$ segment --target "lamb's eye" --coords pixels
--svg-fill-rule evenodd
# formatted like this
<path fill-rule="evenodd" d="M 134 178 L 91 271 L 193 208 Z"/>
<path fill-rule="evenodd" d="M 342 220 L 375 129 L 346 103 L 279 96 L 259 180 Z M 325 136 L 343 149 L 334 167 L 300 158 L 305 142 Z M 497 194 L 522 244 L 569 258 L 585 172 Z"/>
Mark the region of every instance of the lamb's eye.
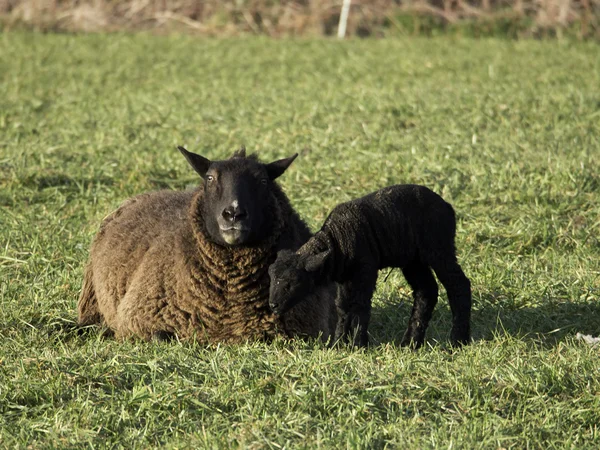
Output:
<path fill-rule="evenodd" d="M 264 178 L 260 180 L 261 185 L 267 185 L 268 183 L 268 179 Z"/>

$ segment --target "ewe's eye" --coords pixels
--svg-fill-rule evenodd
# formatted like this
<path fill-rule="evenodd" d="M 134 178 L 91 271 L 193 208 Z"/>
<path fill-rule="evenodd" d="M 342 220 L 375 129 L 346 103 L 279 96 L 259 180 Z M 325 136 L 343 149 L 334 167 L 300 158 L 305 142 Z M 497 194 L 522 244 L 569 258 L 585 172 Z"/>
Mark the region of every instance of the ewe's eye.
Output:
<path fill-rule="evenodd" d="M 207 179 L 208 182 L 210 182 L 214 181 L 214 176 L 212 175 L 208 175 L 206 179 Z"/>
<path fill-rule="evenodd" d="M 268 179 L 264 178 L 260 180 L 261 185 L 267 185 L 268 183 Z"/>

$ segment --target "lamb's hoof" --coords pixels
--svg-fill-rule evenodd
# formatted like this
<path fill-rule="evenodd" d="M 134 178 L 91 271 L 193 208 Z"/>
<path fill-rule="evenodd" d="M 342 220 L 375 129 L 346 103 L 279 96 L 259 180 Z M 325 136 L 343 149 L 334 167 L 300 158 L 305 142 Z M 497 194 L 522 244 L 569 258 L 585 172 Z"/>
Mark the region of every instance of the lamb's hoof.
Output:
<path fill-rule="evenodd" d="M 457 348 L 467 345 L 471 342 L 470 333 L 468 330 L 458 329 L 460 330 L 452 330 L 451 333 L 450 339 L 452 347 Z"/>
<path fill-rule="evenodd" d="M 346 348 L 350 347 L 353 348 L 359 346 L 357 341 L 351 333 L 345 333 L 335 337 L 332 344 L 332 347 L 339 348 Z"/>
<path fill-rule="evenodd" d="M 161 331 L 157 331 L 152 334 L 152 338 L 154 341 L 161 342 L 168 342 L 172 341 L 175 337 L 174 333 L 163 330 L 159 330 Z"/>
<path fill-rule="evenodd" d="M 359 348 L 363 348 L 365 349 L 369 347 L 369 340 L 368 336 L 356 336 L 354 340 L 354 347 Z"/>
<path fill-rule="evenodd" d="M 458 349 L 464 346 L 469 344 L 472 341 L 468 338 L 464 339 L 451 339 L 451 341 L 450 343 L 452 348 L 454 349 Z"/>
<path fill-rule="evenodd" d="M 348 336 L 344 332 L 337 329 L 334 335 L 333 341 L 332 342 L 332 346 L 337 347 L 343 346 L 347 344 L 348 342 Z"/>
<path fill-rule="evenodd" d="M 415 351 L 422 347 L 424 343 L 424 339 L 414 339 L 413 336 L 407 333 L 403 337 L 403 338 L 400 343 L 400 347 L 402 347 L 410 349 Z"/>
<path fill-rule="evenodd" d="M 340 336 L 336 336 L 333 342 L 333 347 L 344 347 L 348 346 L 354 348 L 365 348 L 365 349 L 369 347 L 369 340 L 368 335 L 358 335 L 355 330 L 354 332 L 350 331 L 345 333 Z"/>

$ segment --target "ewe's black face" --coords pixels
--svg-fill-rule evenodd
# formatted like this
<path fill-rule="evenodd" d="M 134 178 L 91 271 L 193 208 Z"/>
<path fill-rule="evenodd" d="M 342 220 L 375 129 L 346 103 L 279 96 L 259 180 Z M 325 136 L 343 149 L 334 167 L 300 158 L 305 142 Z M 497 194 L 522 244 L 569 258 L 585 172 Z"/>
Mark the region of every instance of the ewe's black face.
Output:
<path fill-rule="evenodd" d="M 283 250 L 278 253 L 276 261 L 269 267 L 270 287 L 269 304 L 273 312 L 277 315 L 283 315 L 307 297 L 315 289 L 314 273 L 306 270 L 300 256 L 289 250 Z"/>
<path fill-rule="evenodd" d="M 269 206 L 272 201 L 271 190 L 275 179 L 282 174 L 297 156 L 267 164 L 262 164 L 254 158 L 246 158 L 244 148 L 228 160 L 212 162 L 201 156 L 187 151 L 182 147 L 178 147 L 192 166 L 204 178 L 204 207 L 203 216 L 207 232 L 215 242 L 227 245 L 251 245 L 259 242 L 266 238 L 272 230 L 274 218 Z"/>

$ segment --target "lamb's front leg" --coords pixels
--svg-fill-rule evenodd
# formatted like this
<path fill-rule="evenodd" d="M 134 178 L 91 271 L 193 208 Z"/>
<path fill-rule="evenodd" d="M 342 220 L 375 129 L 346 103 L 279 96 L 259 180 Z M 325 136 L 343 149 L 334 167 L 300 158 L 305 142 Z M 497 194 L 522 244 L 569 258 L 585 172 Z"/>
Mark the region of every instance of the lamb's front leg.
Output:
<path fill-rule="evenodd" d="M 371 306 L 372 296 L 375 289 L 377 277 L 377 271 L 363 270 L 350 280 L 338 284 L 336 303 L 338 315 L 338 320 L 336 329 L 335 340 L 341 340 L 347 342 L 354 335 L 353 342 L 355 346 L 364 347 L 368 345 L 368 328 L 371 312 Z"/>
<path fill-rule="evenodd" d="M 471 305 L 472 301 L 471 296 L 471 286 L 470 281 L 463 272 L 454 255 L 450 255 L 452 256 L 445 259 L 440 258 L 435 261 L 435 265 L 432 264 L 434 270 L 440 281 L 446 289 L 449 302 L 452 314 L 452 320 L 451 341 L 453 345 L 458 346 L 470 343 L 470 325 Z"/>

